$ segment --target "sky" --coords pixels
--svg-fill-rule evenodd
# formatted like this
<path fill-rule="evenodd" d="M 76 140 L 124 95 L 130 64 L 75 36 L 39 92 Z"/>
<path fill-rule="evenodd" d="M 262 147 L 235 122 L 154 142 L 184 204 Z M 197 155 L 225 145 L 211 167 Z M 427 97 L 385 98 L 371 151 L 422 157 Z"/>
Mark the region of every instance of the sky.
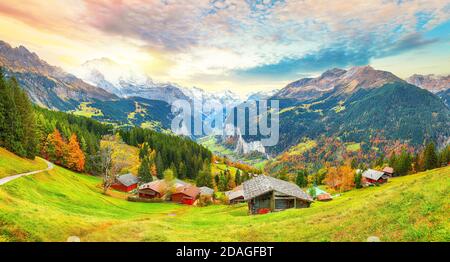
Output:
<path fill-rule="evenodd" d="M 71 73 L 87 60 L 106 57 L 126 67 L 140 68 L 156 81 L 177 83 L 187 87 L 194 86 L 209 90 L 220 90 L 227 89 L 241 94 L 259 90 L 269 90 L 282 87 L 288 83 L 307 76 L 315 76 L 328 69 L 336 67 L 343 68 L 370 64 L 377 69 L 390 71 L 401 77 L 407 77 L 415 73 L 424 74 L 450 74 L 450 0 L 427 0 L 423 1 L 403 0 L 348 0 L 344 1 L 320 0 L 145 0 L 47 0 L 1 0 L 0 5 L 0 38 L 14 46 L 23 45 L 51 64 L 59 66 Z"/>

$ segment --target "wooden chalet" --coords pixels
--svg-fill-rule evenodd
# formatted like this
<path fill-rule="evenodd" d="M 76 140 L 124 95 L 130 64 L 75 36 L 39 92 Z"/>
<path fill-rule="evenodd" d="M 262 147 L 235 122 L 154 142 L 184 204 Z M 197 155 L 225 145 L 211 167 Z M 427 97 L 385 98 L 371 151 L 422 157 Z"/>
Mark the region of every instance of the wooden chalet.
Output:
<path fill-rule="evenodd" d="M 390 176 L 388 177 L 393 177 L 394 175 L 394 169 L 391 167 L 384 167 L 384 169 L 382 171 L 384 174 Z"/>
<path fill-rule="evenodd" d="M 177 203 L 179 203 L 189 205 L 193 205 L 200 195 L 200 190 L 198 187 L 191 185 L 186 185 L 184 186 L 180 186 L 175 189 L 171 196 L 171 201 Z"/>
<path fill-rule="evenodd" d="M 268 176 L 260 175 L 243 183 L 244 200 L 248 202 L 249 213 L 254 214 L 259 214 L 266 213 L 270 211 L 279 211 L 291 208 L 298 208 L 309 207 L 313 199 L 296 185 L 295 184 Z"/>
<path fill-rule="evenodd" d="M 114 183 L 111 187 L 116 190 L 124 192 L 129 192 L 137 188 L 137 187 L 139 180 L 137 177 L 130 173 L 128 174 L 121 175 L 117 177 Z"/>
<path fill-rule="evenodd" d="M 241 185 L 232 190 L 225 192 L 226 197 L 227 196 L 229 205 L 230 204 L 236 204 L 240 203 L 245 202 L 244 197 L 243 186 Z"/>
<path fill-rule="evenodd" d="M 156 180 L 151 182 L 144 184 L 139 187 L 139 197 L 142 198 L 152 199 L 153 198 L 163 198 L 169 188 L 169 186 L 165 180 Z M 177 179 L 174 180 L 173 187 L 176 188 L 181 186 L 185 186 L 189 184 L 181 180 Z"/>
<path fill-rule="evenodd" d="M 164 180 L 157 180 L 152 182 L 144 184 L 139 187 L 139 191 L 138 193 L 140 198 L 152 199 L 155 198 L 161 198 L 166 194 L 167 186 L 167 185 Z"/>
<path fill-rule="evenodd" d="M 368 169 L 362 173 L 362 180 L 363 184 L 367 185 L 378 184 L 386 183 L 388 181 L 388 177 L 390 177 L 384 173 L 384 172 L 371 169 Z"/>

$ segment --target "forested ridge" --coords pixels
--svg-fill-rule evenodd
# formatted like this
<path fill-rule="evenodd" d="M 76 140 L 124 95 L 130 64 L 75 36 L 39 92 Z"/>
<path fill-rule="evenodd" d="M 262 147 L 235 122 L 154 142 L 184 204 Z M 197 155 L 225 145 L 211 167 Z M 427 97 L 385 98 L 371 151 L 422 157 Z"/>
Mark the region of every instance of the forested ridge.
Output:
<path fill-rule="evenodd" d="M 163 170 L 171 169 L 177 177 L 195 179 L 205 162 L 211 162 L 212 153 L 204 147 L 187 138 L 157 132 L 141 128 L 133 128 L 115 129 L 112 125 L 104 124 L 90 118 L 42 108 L 38 106 L 33 106 L 27 95 L 20 87 L 14 77 L 6 79 L 2 71 L 0 71 L 0 146 L 20 156 L 34 159 L 36 155 L 43 157 L 57 164 L 79 172 L 85 172 L 95 175 L 101 175 L 102 170 L 101 163 L 101 140 L 106 135 L 119 135 L 126 144 L 142 148 L 144 144 L 148 151 L 153 153 L 154 157 L 149 165 L 154 165 L 157 172 L 161 178 Z"/>

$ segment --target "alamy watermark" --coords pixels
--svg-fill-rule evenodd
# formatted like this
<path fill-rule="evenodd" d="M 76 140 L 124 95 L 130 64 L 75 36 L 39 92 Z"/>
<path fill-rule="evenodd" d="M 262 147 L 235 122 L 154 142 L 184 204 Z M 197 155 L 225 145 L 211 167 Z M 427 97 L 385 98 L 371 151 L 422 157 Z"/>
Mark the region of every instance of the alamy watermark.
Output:
<path fill-rule="evenodd" d="M 215 101 L 211 102 L 202 98 L 203 99 L 185 100 L 177 100 L 172 103 L 172 111 L 175 115 L 172 121 L 171 128 L 172 132 L 176 134 L 188 136 L 207 136 L 209 135 L 222 136 L 245 135 L 247 137 L 254 137 L 254 140 L 260 141 L 263 146 L 273 146 L 277 144 L 279 140 L 279 100 L 269 100 L 247 101 L 236 106 L 229 106 Z"/>

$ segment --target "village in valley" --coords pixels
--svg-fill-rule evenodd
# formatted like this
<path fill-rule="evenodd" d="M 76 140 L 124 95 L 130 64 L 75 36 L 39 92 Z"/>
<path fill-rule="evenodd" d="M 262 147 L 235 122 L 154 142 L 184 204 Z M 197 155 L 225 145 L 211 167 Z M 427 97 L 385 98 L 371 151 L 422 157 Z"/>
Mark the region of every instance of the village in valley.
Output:
<path fill-rule="evenodd" d="M 248 174 L 248 180 L 242 182 L 230 190 L 223 192 L 219 192 L 216 186 L 197 186 L 193 183 L 187 182 L 170 176 L 160 179 L 152 177 L 152 182 L 142 183 L 138 177 L 130 173 L 116 176 L 111 186 L 113 190 L 129 193 L 128 200 L 135 202 L 155 203 L 168 202 L 185 205 L 200 206 L 215 204 L 226 204 L 231 205 L 247 203 L 249 214 L 265 214 L 292 208 L 308 208 L 315 201 L 330 201 L 334 198 L 339 197 L 338 193 L 332 195 L 325 190 L 327 186 L 320 186 L 314 185 L 308 188 L 300 188 L 297 184 L 262 174 Z M 380 171 L 372 169 L 362 170 L 358 169 L 354 172 L 361 176 L 361 187 L 379 186 L 388 182 L 390 178 L 394 177 L 395 173 L 392 167 L 386 166 Z M 214 165 L 223 164 L 215 160 Z M 219 174 L 214 174 L 214 177 L 219 176 Z M 232 179 L 237 179 L 235 174 Z M 215 185 L 213 181 L 210 185 Z M 226 172 L 230 172 L 227 168 Z"/>

